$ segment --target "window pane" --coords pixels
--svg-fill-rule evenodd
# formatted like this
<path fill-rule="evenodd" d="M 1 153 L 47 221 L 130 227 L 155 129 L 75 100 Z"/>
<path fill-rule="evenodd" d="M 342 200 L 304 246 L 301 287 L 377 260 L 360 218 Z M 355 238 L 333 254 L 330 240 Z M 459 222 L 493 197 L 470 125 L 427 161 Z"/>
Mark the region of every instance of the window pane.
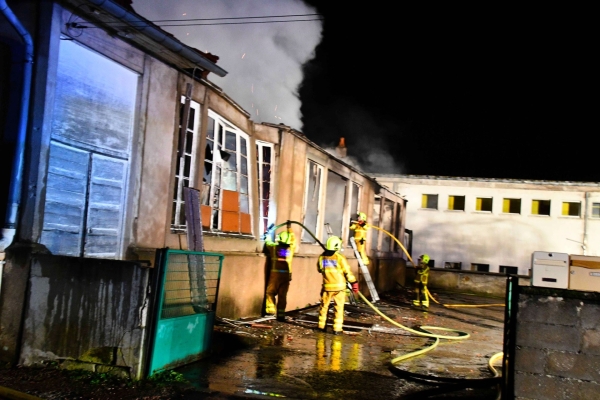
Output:
<path fill-rule="evenodd" d="M 237 171 L 237 163 L 236 154 L 231 154 L 228 159 L 228 160 L 223 162 L 223 168 L 227 170 L 234 171 L 234 172 Z"/>
<path fill-rule="evenodd" d="M 600 218 L 600 203 L 593 203 L 592 206 L 592 218 Z"/>
<path fill-rule="evenodd" d="M 242 213 L 246 213 L 249 214 L 249 199 L 247 195 L 241 195 L 239 196 L 240 206 L 240 210 Z"/>
<path fill-rule="evenodd" d="M 233 171 L 226 169 L 225 169 L 221 172 L 223 173 L 222 178 L 222 187 L 224 190 L 237 191 L 237 174 Z"/>
<path fill-rule="evenodd" d="M 580 203 L 578 202 L 563 202 L 562 213 L 562 215 L 567 216 L 575 216 L 579 217 L 580 215 Z"/>
<path fill-rule="evenodd" d="M 320 192 L 321 174 L 322 168 L 312 161 L 309 161 L 307 171 L 308 175 L 307 179 L 308 183 L 307 191 L 305 195 L 306 197 L 305 205 L 306 213 L 304 219 L 304 224 L 313 234 L 317 235 L 318 208 L 320 196 Z M 315 239 L 305 230 L 302 231 L 302 242 L 315 243 Z"/>
<path fill-rule="evenodd" d="M 208 118 L 207 137 L 209 139 L 214 140 L 215 132 L 215 120 L 211 117 Z"/>
<path fill-rule="evenodd" d="M 549 216 L 550 214 L 550 200 L 533 200 L 532 203 L 532 212 L 530 212 L 534 215 L 545 215 Z"/>
<path fill-rule="evenodd" d="M 242 155 L 247 156 L 247 142 L 245 138 L 241 137 L 240 138 L 240 152 Z"/>
<path fill-rule="evenodd" d="M 191 156 L 187 155 L 184 158 L 184 169 L 183 174 L 185 177 L 189 177 L 190 176 L 191 160 Z"/>
<path fill-rule="evenodd" d="M 240 193 L 248 194 L 248 177 L 244 176 L 241 176 L 240 179 Z"/>
<path fill-rule="evenodd" d="M 186 130 L 185 141 L 185 153 L 190 154 L 192 153 L 193 139 L 193 132 L 187 131 Z"/>
<path fill-rule="evenodd" d="M 438 195 L 430 194 L 423 194 L 422 197 L 422 208 L 431 209 L 437 209 L 438 207 Z"/>
<path fill-rule="evenodd" d="M 271 148 L 266 146 L 265 146 L 263 147 L 262 148 L 263 157 L 263 162 L 266 163 L 270 163 L 271 161 Z"/>
<path fill-rule="evenodd" d="M 270 182 L 266 181 L 265 180 L 262 184 L 262 194 L 264 199 L 266 199 L 270 198 Z"/>
<path fill-rule="evenodd" d="M 262 180 L 265 181 L 270 181 L 271 179 L 271 169 L 270 165 L 263 165 L 262 170 Z"/>
<path fill-rule="evenodd" d="M 188 126 L 187 129 L 192 130 L 194 130 L 195 113 L 195 109 L 190 107 L 189 114 L 188 122 Z"/>
<path fill-rule="evenodd" d="M 236 151 L 237 149 L 237 142 L 236 140 L 237 136 L 234 132 L 228 131 L 226 131 L 225 138 L 225 144 L 224 148 L 227 150 Z"/>
<path fill-rule="evenodd" d="M 448 201 L 448 209 L 451 210 L 457 210 L 464 211 L 465 207 L 465 196 L 449 196 Z"/>
<path fill-rule="evenodd" d="M 484 211 L 491 212 L 492 210 L 492 198 L 476 198 L 476 210 L 479 211 Z"/>
<path fill-rule="evenodd" d="M 240 171 L 242 175 L 248 175 L 247 164 L 247 158 L 243 156 L 242 156 L 240 160 Z"/>

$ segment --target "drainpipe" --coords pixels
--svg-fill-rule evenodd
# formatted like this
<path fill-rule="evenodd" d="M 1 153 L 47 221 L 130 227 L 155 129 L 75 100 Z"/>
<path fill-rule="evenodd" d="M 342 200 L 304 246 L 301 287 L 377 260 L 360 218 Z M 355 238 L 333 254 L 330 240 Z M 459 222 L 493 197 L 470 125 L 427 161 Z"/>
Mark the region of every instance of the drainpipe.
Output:
<path fill-rule="evenodd" d="M 6 244 L 10 244 L 16 235 L 16 231 L 22 192 L 25 146 L 27 135 L 27 129 L 31 86 L 33 66 L 34 50 L 33 41 L 31 36 L 7 4 L 5 0 L 0 0 L 0 10 L 22 38 L 26 48 L 24 60 L 12 60 L 16 63 L 23 62 L 23 83 L 20 102 L 20 113 L 19 117 L 17 138 L 9 189 L 9 195 L 6 218 L 2 235 L 5 236 L 5 231 L 12 232 L 12 239 Z"/>
<path fill-rule="evenodd" d="M 584 216 L 583 237 L 583 241 L 582 245 L 583 251 L 583 255 L 587 255 L 587 248 L 588 236 L 587 232 L 588 218 L 588 210 L 589 198 L 590 194 L 589 192 L 585 192 L 584 212 Z"/>

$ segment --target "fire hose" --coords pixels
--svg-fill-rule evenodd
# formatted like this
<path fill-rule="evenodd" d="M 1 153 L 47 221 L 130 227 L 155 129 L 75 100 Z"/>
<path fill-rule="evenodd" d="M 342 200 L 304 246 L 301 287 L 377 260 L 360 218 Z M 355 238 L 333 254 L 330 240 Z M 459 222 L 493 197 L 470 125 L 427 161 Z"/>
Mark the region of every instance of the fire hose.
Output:
<path fill-rule="evenodd" d="M 440 339 L 455 340 L 464 340 L 469 338 L 471 334 L 457 330 L 448 328 L 432 326 L 421 326 L 416 329 L 409 328 L 393 320 L 383 313 L 369 301 L 366 298 L 362 293 L 358 292 L 359 297 L 380 316 L 390 323 L 413 334 L 434 339 L 434 343 L 425 348 L 396 357 L 390 361 L 390 371 L 398 376 L 402 376 L 407 375 L 394 366 L 399 362 L 424 354 L 436 348 L 440 342 Z M 442 383 L 453 384 L 465 387 L 485 386 L 499 383 L 500 378 L 497 370 L 495 369 L 494 364 L 499 359 L 503 357 L 503 353 L 499 352 L 490 357 L 488 363 L 488 367 L 494 377 L 489 378 L 472 379 L 456 378 L 435 378 L 436 383 Z M 296 224 L 300 226 L 310 234 L 323 249 L 327 249 L 313 233 L 300 222 L 288 220 L 284 223 L 274 226 L 273 224 L 268 228 L 267 232 L 273 230 L 274 232 L 281 227 Z M 414 266 L 414 262 L 406 249 L 400 241 L 390 233 L 383 229 L 373 226 L 369 226 L 389 235 L 400 247 Z M 431 375 L 418 374 L 411 372 L 409 377 L 430 383 L 434 380 Z M 470 305 L 444 305 L 440 303 L 429 293 L 432 299 L 438 304 L 448 307 L 467 307 Z M 436 334 L 431 331 L 453 332 L 455 334 Z M 483 306 L 499 306 L 497 305 L 480 305 Z"/>

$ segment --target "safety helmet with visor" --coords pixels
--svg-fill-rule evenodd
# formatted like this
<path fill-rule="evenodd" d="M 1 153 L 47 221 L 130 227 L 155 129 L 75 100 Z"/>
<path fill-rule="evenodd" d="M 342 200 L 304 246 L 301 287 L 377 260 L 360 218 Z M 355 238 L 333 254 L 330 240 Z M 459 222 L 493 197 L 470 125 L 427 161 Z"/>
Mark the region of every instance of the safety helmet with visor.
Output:
<path fill-rule="evenodd" d="M 430 258 L 428 254 L 424 254 L 419 257 L 422 263 L 423 262 L 424 264 L 428 264 L 430 260 Z"/>
<path fill-rule="evenodd" d="M 326 245 L 326 249 L 332 251 L 337 251 L 341 249 L 342 243 L 341 239 L 336 236 L 332 236 L 328 238 Z"/>

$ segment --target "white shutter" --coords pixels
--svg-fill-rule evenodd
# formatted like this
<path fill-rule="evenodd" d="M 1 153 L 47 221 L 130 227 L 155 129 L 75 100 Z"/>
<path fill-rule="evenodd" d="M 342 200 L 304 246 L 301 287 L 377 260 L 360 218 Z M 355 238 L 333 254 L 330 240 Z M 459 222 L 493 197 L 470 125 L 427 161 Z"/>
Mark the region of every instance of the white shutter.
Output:
<path fill-rule="evenodd" d="M 122 232 L 121 228 L 124 206 L 123 204 L 126 180 L 127 161 L 100 155 L 93 153 L 90 182 L 84 253 L 84 257 L 109 258 L 119 258 L 121 250 Z"/>
<path fill-rule="evenodd" d="M 80 256 L 83 231 L 84 212 L 86 203 L 89 160 L 89 152 L 79 150 L 51 141 L 49 164 L 47 179 L 46 197 L 43 228 L 41 242 L 54 254 Z"/>

